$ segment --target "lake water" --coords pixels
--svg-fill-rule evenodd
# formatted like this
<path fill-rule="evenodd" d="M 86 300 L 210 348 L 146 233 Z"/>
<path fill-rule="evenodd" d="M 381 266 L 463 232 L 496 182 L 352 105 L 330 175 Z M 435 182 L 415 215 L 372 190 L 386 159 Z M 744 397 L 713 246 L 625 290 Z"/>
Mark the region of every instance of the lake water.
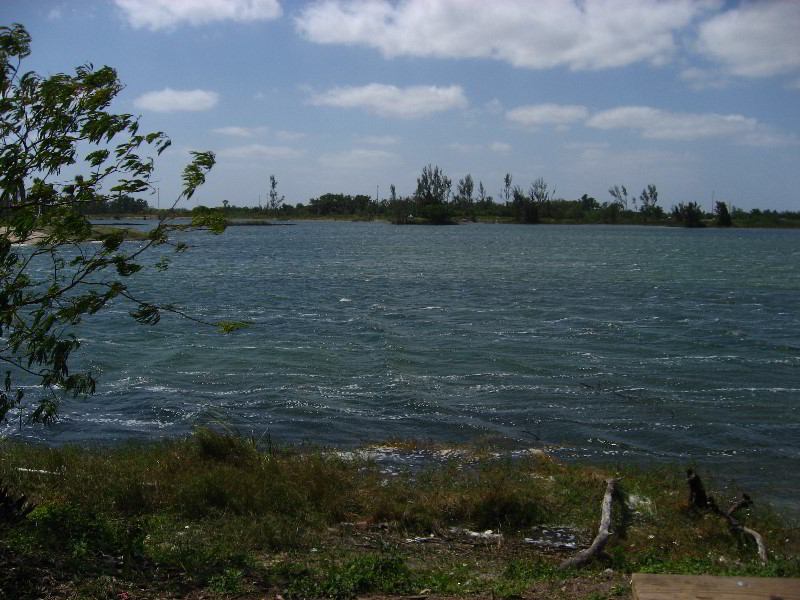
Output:
<path fill-rule="evenodd" d="M 368 223 L 303 222 L 288 226 L 231 228 L 223 235 L 188 234 L 192 249 L 176 257 L 168 272 L 140 277 L 139 293 L 143 298 L 172 303 L 205 320 L 249 320 L 257 324 L 229 335 L 168 315 L 155 327 L 141 326 L 125 316 L 130 307 L 119 305 L 82 323 L 80 359 L 101 374 L 96 397 L 64 405 L 61 421 L 52 429 L 6 427 L 5 434 L 51 442 L 100 442 L 186 434 L 194 424 L 221 420 L 247 434 L 266 434 L 280 442 L 308 442 L 345 447 L 392 438 L 418 438 L 453 444 L 488 435 L 508 449 L 553 445 L 557 457 L 622 462 L 672 461 L 683 467 L 691 464 L 786 508 L 798 511 L 800 440 L 800 230 L 699 230 L 613 226 L 526 226 L 474 224 L 437 228 Z"/>

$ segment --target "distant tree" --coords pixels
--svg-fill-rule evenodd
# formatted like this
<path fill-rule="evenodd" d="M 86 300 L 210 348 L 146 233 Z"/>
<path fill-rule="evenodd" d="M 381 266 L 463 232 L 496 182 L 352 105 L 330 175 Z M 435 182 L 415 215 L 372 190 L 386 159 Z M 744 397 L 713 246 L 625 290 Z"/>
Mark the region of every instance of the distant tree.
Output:
<path fill-rule="evenodd" d="M 460 180 L 459 179 L 457 192 L 460 203 L 468 208 L 473 202 L 474 182 L 471 174 L 468 174 Z"/>
<path fill-rule="evenodd" d="M 95 391 L 95 373 L 73 371 L 72 353 L 81 346 L 75 330 L 83 318 L 99 312 L 113 302 L 116 312 L 129 303 L 132 317 L 144 324 L 158 323 L 162 311 L 179 311 L 135 295 L 130 278 L 147 266 L 142 262 L 149 247 L 168 243 L 168 232 L 186 227 L 160 220 L 145 243 L 123 247 L 123 231 L 101 237 L 100 244 L 88 244 L 94 237 L 91 224 L 77 209 L 107 200 L 106 191 L 121 197 L 153 190 L 150 181 L 154 160 L 141 154 L 151 144 L 159 155 L 171 143 L 163 133 L 139 134 L 139 122 L 133 115 L 111 113 L 107 109 L 123 87 L 112 68 L 77 67 L 74 75 L 60 73 L 46 77 L 19 69 L 30 52 L 31 37 L 22 25 L 0 27 L 0 131 L 3 141 L 0 151 L 0 359 L 6 367 L 0 399 L 0 420 L 6 419 L 10 411 L 18 410 L 20 422 L 53 422 L 64 397 L 89 395 Z M 192 162 L 183 170 L 183 186 L 179 199 L 192 197 L 215 162 L 211 152 L 192 152 Z M 220 230 L 224 228 L 224 219 L 198 215 L 192 225 Z M 166 256 L 154 266 L 159 269 L 167 268 Z M 87 172 L 58 179 L 83 168 Z M 24 404 L 27 389 L 34 398 Z"/>
<path fill-rule="evenodd" d="M 663 210 L 657 206 L 658 200 L 658 193 L 655 185 L 650 184 L 645 188 L 644 188 L 639 197 L 640 203 L 639 212 L 649 217 L 658 217 L 663 214 Z"/>
<path fill-rule="evenodd" d="M 525 195 L 523 189 L 519 186 L 515 186 L 512 191 L 512 208 L 514 221 L 518 223 L 533 224 L 539 222 L 539 212 L 540 206 Z"/>
<path fill-rule="evenodd" d="M 686 204 L 681 203 L 673 208 L 672 212 L 675 219 L 680 222 L 686 227 L 704 227 L 705 223 L 703 222 L 704 214 L 697 202 L 691 202 Z"/>
<path fill-rule="evenodd" d="M 368 214 L 375 210 L 376 206 L 376 202 L 369 196 L 365 195 L 358 195 L 354 196 L 341 194 L 333 194 L 329 193 L 323 195 L 318 198 L 314 198 L 309 201 L 309 206 L 312 213 L 319 216 L 334 215 L 359 215 Z"/>
<path fill-rule="evenodd" d="M 507 204 L 510 202 L 512 194 L 512 175 L 509 173 L 507 173 L 504 178 L 504 186 L 501 192 L 501 196 Z"/>
<path fill-rule="evenodd" d="M 718 201 L 715 204 L 715 212 L 717 216 L 717 225 L 721 227 L 728 227 L 732 226 L 732 218 L 728 210 L 726 203 Z"/>
<path fill-rule="evenodd" d="M 281 206 L 284 202 L 284 196 L 279 196 L 277 190 L 277 181 L 274 175 L 270 175 L 269 179 L 270 183 L 268 209 L 273 211 L 277 211 Z"/>
<path fill-rule="evenodd" d="M 125 194 L 119 194 L 111 200 L 104 203 L 108 213 L 117 215 L 142 213 L 148 210 L 149 206 L 146 200 Z"/>
<path fill-rule="evenodd" d="M 434 167 L 430 165 L 423 167 L 421 175 L 417 179 L 417 186 L 415 194 L 415 199 L 418 215 L 432 224 L 445 224 L 450 222 L 450 217 L 448 205 L 452 187 L 452 182 L 438 166 Z"/>
<path fill-rule="evenodd" d="M 474 182 L 471 174 L 468 174 L 458 182 L 457 194 L 456 199 L 459 208 L 465 216 L 471 216 L 472 220 L 475 220 L 473 195 L 474 191 Z"/>
<path fill-rule="evenodd" d="M 395 185 L 391 183 L 390 188 L 390 198 L 388 202 L 387 210 L 390 221 L 394 224 L 407 224 L 411 222 L 413 217 L 412 213 L 413 209 L 413 203 L 407 198 L 402 198 L 397 195 Z"/>
<path fill-rule="evenodd" d="M 621 209 L 628 210 L 628 193 L 624 185 L 621 186 L 615 185 L 610 187 L 608 191 L 614 200 L 614 203 L 618 204 Z"/>
<path fill-rule="evenodd" d="M 229 201 L 226 199 L 225 199 L 222 201 L 223 205 L 223 209 L 227 209 L 229 204 Z"/>
<path fill-rule="evenodd" d="M 539 177 L 531 185 L 529 189 L 529 196 L 531 200 L 539 204 L 545 204 L 553 199 L 556 190 L 549 190 L 548 185 L 543 178 Z"/>
<path fill-rule="evenodd" d="M 417 179 L 417 186 L 415 196 L 422 205 L 441 204 L 446 204 L 450 197 L 452 186 L 452 182 L 443 172 L 438 166 L 432 167 L 430 164 L 423 168 L 421 175 Z"/>
<path fill-rule="evenodd" d="M 599 208 L 599 204 L 595 198 L 590 196 L 587 194 L 583 194 L 579 201 L 581 205 L 581 208 L 585 211 L 590 211 L 595 210 Z"/>

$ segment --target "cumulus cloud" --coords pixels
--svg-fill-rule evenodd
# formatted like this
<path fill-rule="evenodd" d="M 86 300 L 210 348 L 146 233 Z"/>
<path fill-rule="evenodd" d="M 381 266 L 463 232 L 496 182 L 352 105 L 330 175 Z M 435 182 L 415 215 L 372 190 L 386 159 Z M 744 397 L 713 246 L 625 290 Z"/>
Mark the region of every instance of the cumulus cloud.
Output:
<path fill-rule="evenodd" d="M 261 144 L 250 144 L 248 145 L 238 146 L 220 150 L 217 154 L 218 158 L 237 160 L 287 159 L 291 159 L 298 158 L 304 155 L 304 151 L 295 149 L 287 146 L 269 146 Z"/>
<path fill-rule="evenodd" d="M 715 16 L 700 25 L 697 46 L 699 51 L 711 59 L 720 62 L 730 74 L 745 77 L 763 77 L 800 71 L 800 8 L 795 1 L 780 1 L 743 3 L 737 7 Z"/>
<path fill-rule="evenodd" d="M 275 138 L 281 141 L 295 141 L 306 138 L 307 134 L 302 132 L 290 131 L 276 131 L 275 134 Z"/>
<path fill-rule="evenodd" d="M 586 119 L 588 115 L 588 110 L 585 106 L 577 105 L 563 105 L 546 103 L 544 104 L 528 105 L 515 108 L 506 112 L 506 118 L 510 120 L 526 126 L 551 125 L 568 125 L 572 123 Z"/>
<path fill-rule="evenodd" d="M 212 132 L 223 135 L 238 137 L 250 138 L 266 133 L 269 129 L 265 127 L 255 127 L 227 126 L 213 129 Z"/>
<path fill-rule="evenodd" d="M 638 106 L 628 106 L 597 112 L 586 121 L 587 126 L 602 129 L 631 129 L 640 131 L 643 138 L 650 139 L 687 141 L 718 137 L 728 137 L 747 145 L 770 146 L 787 145 L 795 142 L 795 137 L 778 132 L 752 118 L 737 114 L 725 115 L 710 113 L 703 114 L 689 113 L 674 113 L 650 107 Z"/>
<path fill-rule="evenodd" d="M 493 152 L 499 153 L 503 153 L 510 152 L 512 147 L 509 143 L 495 141 L 489 144 L 489 149 Z"/>
<path fill-rule="evenodd" d="M 689 83 L 692 88 L 697 90 L 712 89 L 724 89 L 729 83 L 725 77 L 721 77 L 719 73 L 712 70 L 703 69 L 696 67 L 688 67 L 682 71 L 679 75 L 681 79 Z"/>
<path fill-rule="evenodd" d="M 279 0 L 115 0 L 116 4 L 122 11 L 129 24 L 135 28 L 145 28 L 155 31 L 163 29 L 171 29 L 183 22 L 194 26 L 207 24 L 212 22 L 228 20 L 240 22 L 260 21 L 277 19 L 282 13 Z"/>
<path fill-rule="evenodd" d="M 585 150 L 600 150 L 605 149 L 610 147 L 610 144 L 607 142 L 598 142 L 578 141 L 565 143 L 563 148 L 570 150 L 584 151 Z"/>
<path fill-rule="evenodd" d="M 705 11 L 707 3 L 690 0 L 638 0 L 634 2 L 627 0 L 551 0 L 533 3 L 528 0 L 504 0 L 498 3 L 479 0 L 400 1 L 394 3 L 387 0 L 324 0 L 305 7 L 295 19 L 296 30 L 308 40 L 323 44 L 363 45 L 378 49 L 384 56 L 426 56 L 444 58 L 489 58 L 503 61 L 518 67 L 540 69 L 564 66 L 574 70 L 591 70 L 625 66 L 639 62 L 662 64 L 669 60 L 676 47 L 674 35 Z"/>
<path fill-rule="evenodd" d="M 364 143 L 376 145 L 394 145 L 399 142 L 399 138 L 395 136 L 387 135 L 381 136 L 365 136 L 361 138 Z"/>
<path fill-rule="evenodd" d="M 428 86 L 414 86 L 402 88 L 391 85 L 374 83 L 363 86 L 351 87 L 336 87 L 312 97 L 310 102 L 315 105 L 322 105 L 351 108 L 363 108 L 382 116 L 404 118 L 416 118 L 447 110 L 467 107 L 467 100 L 461 87 L 455 85 L 446 87 Z"/>
<path fill-rule="evenodd" d="M 586 121 L 588 126 L 603 129 L 615 129 L 624 128 L 641 130 L 643 138 L 677 140 L 693 140 L 710 137 L 726 136 L 753 131 L 757 125 L 757 120 L 739 115 L 673 113 L 650 107 L 636 106 L 626 106 L 598 112 Z"/>
<path fill-rule="evenodd" d="M 219 96 L 216 92 L 197 89 L 183 91 L 166 88 L 159 91 L 147 92 L 134 100 L 134 104 L 138 109 L 160 112 L 191 111 L 203 111 L 213 108 L 218 102 Z"/>
<path fill-rule="evenodd" d="M 447 145 L 446 147 L 455 152 L 463 154 L 474 154 L 484 152 L 487 150 L 496 153 L 508 153 L 513 148 L 510 144 L 503 142 L 495 141 L 486 145 L 480 144 L 467 144 L 455 142 Z"/>
<path fill-rule="evenodd" d="M 378 149 L 354 149 L 341 153 L 325 154 L 320 157 L 320 162 L 323 166 L 339 169 L 358 169 L 379 167 L 387 165 L 398 160 L 398 156 L 393 153 Z"/>

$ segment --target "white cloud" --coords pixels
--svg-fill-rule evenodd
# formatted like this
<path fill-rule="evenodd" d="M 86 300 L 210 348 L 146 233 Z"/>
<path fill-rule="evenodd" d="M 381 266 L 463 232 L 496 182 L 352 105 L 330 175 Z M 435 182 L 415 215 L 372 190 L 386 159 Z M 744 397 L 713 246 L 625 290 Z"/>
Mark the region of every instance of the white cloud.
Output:
<path fill-rule="evenodd" d="M 578 141 L 575 142 L 569 142 L 564 144 L 564 148 L 570 150 L 584 151 L 589 150 L 600 150 L 611 147 L 608 142 L 598 142 Z"/>
<path fill-rule="evenodd" d="M 356 87 L 337 87 L 311 97 L 311 103 L 315 105 L 324 105 L 340 107 L 354 107 L 363 108 L 387 117 L 412 118 L 424 117 L 433 113 L 467 106 L 467 101 L 461 87 L 455 85 L 446 87 L 426 86 L 414 86 L 401 88 L 391 85 L 373 83 L 364 86 Z"/>
<path fill-rule="evenodd" d="M 212 22 L 228 20 L 240 22 L 247 22 L 278 19 L 282 13 L 279 0 L 115 0 L 116 4 L 122 11 L 129 24 L 135 28 L 147 28 L 153 31 L 164 29 L 171 29 L 183 22 L 194 26 L 207 24 Z"/>
<path fill-rule="evenodd" d="M 183 91 L 166 88 L 159 91 L 154 91 L 143 94 L 134 100 L 134 104 L 138 109 L 160 112 L 189 111 L 201 111 L 213 108 L 218 102 L 219 96 L 216 92 L 197 89 Z"/>
<path fill-rule="evenodd" d="M 785 145 L 795 143 L 795 136 L 780 133 L 754 119 L 737 114 L 727 115 L 714 114 L 674 113 L 654 108 L 641 106 L 628 106 L 597 112 L 586 121 L 587 126 L 602 129 L 628 129 L 639 130 L 643 138 L 650 139 L 687 141 L 718 137 L 732 138 L 745 145 L 770 146 Z"/>
<path fill-rule="evenodd" d="M 680 72 L 680 78 L 689 83 L 692 88 L 696 90 L 713 89 L 722 89 L 728 86 L 728 81 L 717 72 L 696 67 L 689 67 Z"/>
<path fill-rule="evenodd" d="M 800 69 L 800 5 L 794 0 L 743 3 L 738 7 L 715 16 L 702 24 L 699 29 L 697 48 L 708 57 L 723 64 L 727 71 L 735 75 L 746 77 L 761 77 L 796 72 Z"/>
<path fill-rule="evenodd" d="M 238 146 L 225 149 L 218 152 L 217 156 L 224 159 L 241 160 L 285 159 L 289 159 L 298 158 L 304 155 L 304 151 L 295 149 L 287 146 L 269 146 L 261 144 L 248 144 L 250 145 Z"/>
<path fill-rule="evenodd" d="M 500 100 L 495 98 L 485 104 L 484 108 L 486 112 L 492 115 L 498 115 L 503 113 L 503 106 Z"/>
<path fill-rule="evenodd" d="M 61 7 L 57 6 L 51 9 L 47 14 L 47 20 L 59 20 L 62 18 L 63 14 Z"/>
<path fill-rule="evenodd" d="M 446 147 L 461 154 L 473 154 L 485 152 L 486 150 L 497 153 L 504 153 L 509 152 L 512 148 L 510 144 L 503 142 L 495 141 L 486 145 L 480 144 L 467 144 L 455 142 L 447 145 Z"/>
<path fill-rule="evenodd" d="M 354 149 L 342 153 L 328 154 L 322 155 L 319 160 L 323 166 L 339 169 L 354 169 L 373 168 L 387 165 L 399 160 L 396 154 L 378 149 Z"/>
<path fill-rule="evenodd" d="M 230 136 L 238 137 L 251 138 L 266 133 L 269 129 L 265 127 L 251 127 L 251 128 L 236 126 L 225 126 L 227 127 L 216 128 L 211 131 L 214 133 Z"/>
<path fill-rule="evenodd" d="M 564 66 L 574 70 L 590 70 L 624 66 L 642 61 L 657 64 L 664 64 L 675 51 L 674 33 L 685 27 L 706 10 L 709 3 L 692 0 L 636 0 L 551 0 L 535 2 L 528 0 L 504 0 L 498 3 L 479 0 L 400 1 L 393 3 L 388 0 L 322 0 L 303 9 L 294 21 L 299 33 L 313 42 L 327 44 L 364 45 L 378 49 L 385 57 L 406 56 L 427 56 L 443 58 L 490 58 L 503 61 L 518 67 L 541 69 Z"/>
<path fill-rule="evenodd" d="M 481 150 L 482 146 L 478 144 L 466 144 L 455 142 L 446 145 L 446 147 L 455 152 L 463 154 L 468 154 L 475 153 Z"/>
<path fill-rule="evenodd" d="M 302 132 L 284 131 L 276 131 L 275 134 L 275 138 L 281 141 L 295 141 L 306 138 L 307 134 Z"/>
<path fill-rule="evenodd" d="M 510 152 L 513 147 L 509 144 L 504 142 L 500 142 L 496 141 L 489 144 L 489 149 L 493 152 L 499 153 L 503 153 Z"/>
<path fill-rule="evenodd" d="M 783 147 L 800 143 L 800 138 L 795 134 L 779 132 L 766 127 L 760 127 L 756 130 L 741 137 L 740 143 L 744 145 L 760 147 Z"/>
<path fill-rule="evenodd" d="M 387 135 L 382 136 L 364 136 L 361 140 L 365 143 L 370 144 L 387 146 L 388 145 L 394 145 L 399 142 L 399 138 L 395 136 Z"/>
<path fill-rule="evenodd" d="M 510 120 L 526 126 L 549 125 L 566 125 L 586 119 L 588 115 L 588 110 L 585 106 L 575 105 L 540 104 L 517 107 L 506 112 L 506 118 Z"/>
<path fill-rule="evenodd" d="M 694 140 L 709 137 L 714 137 L 745 133 L 754 130 L 758 122 L 740 115 L 732 115 L 673 113 L 650 107 L 636 106 L 626 106 L 598 112 L 586 121 L 588 126 L 603 129 L 636 129 L 641 131 L 644 138 L 678 140 Z"/>

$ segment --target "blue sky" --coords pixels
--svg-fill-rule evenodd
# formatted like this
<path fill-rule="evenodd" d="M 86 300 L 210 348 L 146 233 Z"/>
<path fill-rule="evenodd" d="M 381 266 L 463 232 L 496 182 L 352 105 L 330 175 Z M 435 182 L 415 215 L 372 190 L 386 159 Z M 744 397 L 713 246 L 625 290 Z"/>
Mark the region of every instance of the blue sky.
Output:
<path fill-rule="evenodd" d="M 411 194 L 423 165 L 438 164 L 455 183 L 468 172 L 497 198 L 506 172 L 525 189 L 540 176 L 563 198 L 574 199 L 586 193 L 606 202 L 610 185 L 621 184 L 636 195 L 649 183 L 657 184 L 662 207 L 695 200 L 710 208 L 712 196 L 738 207 L 800 211 L 800 2 L 789 0 L 737 2 L 690 0 L 444 0 L 291 2 L 275 0 L 138 0 L 94 1 L 4 0 L 0 6 L 3 24 L 24 23 L 33 37 L 33 51 L 24 68 L 46 74 L 70 71 L 87 62 L 115 67 L 126 87 L 112 108 L 140 115 L 143 131 L 164 130 L 174 146 L 156 161 L 161 207 L 178 197 L 180 172 L 192 149 L 215 151 L 218 161 L 206 184 L 187 205 L 256 204 L 267 197 L 269 174 L 277 176 L 279 192 L 292 204 L 329 192 L 386 196 L 392 183 L 402 195 Z"/>

